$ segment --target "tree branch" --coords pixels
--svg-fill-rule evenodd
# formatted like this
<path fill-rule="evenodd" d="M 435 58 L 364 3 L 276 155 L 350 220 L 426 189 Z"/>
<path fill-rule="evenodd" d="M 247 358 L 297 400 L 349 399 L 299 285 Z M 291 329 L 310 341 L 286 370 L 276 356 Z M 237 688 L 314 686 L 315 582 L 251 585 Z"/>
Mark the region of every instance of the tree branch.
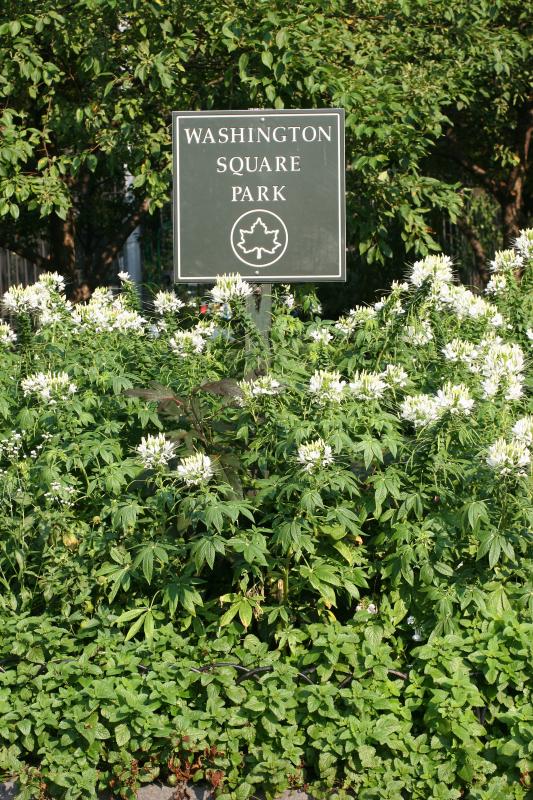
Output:
<path fill-rule="evenodd" d="M 28 245 L 21 242 L 16 239 L 0 239 L 0 247 L 1 247 L 25 259 L 40 268 L 45 270 L 50 269 L 50 256 L 42 254 Z"/>

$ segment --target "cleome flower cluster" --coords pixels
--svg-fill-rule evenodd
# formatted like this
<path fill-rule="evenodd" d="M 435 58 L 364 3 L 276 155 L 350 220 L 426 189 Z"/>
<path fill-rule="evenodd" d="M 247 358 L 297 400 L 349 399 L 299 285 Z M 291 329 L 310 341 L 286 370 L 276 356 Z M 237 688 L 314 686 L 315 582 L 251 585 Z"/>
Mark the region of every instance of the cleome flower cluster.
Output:
<path fill-rule="evenodd" d="M 51 405 L 55 404 L 59 401 L 64 400 L 77 392 L 77 388 L 76 384 L 72 382 L 69 376 L 66 372 L 50 372 L 39 372 L 24 378 L 21 382 L 21 388 L 25 396 L 35 395 L 41 400 L 46 402 Z"/>
<path fill-rule="evenodd" d="M 79 332 L 103 333 L 108 332 L 130 333 L 139 335 L 143 334 L 146 321 L 138 312 L 129 308 L 123 295 L 114 296 L 111 292 L 104 288 L 96 288 L 87 304 L 76 304 L 71 310 L 71 318 L 75 329 Z"/>
<path fill-rule="evenodd" d="M 512 436 L 509 441 L 503 437 L 498 438 L 488 449 L 486 460 L 488 466 L 501 476 L 518 476 L 523 477 L 527 475 L 532 462 L 533 430 L 533 416 L 528 415 L 516 421 L 512 429 Z"/>
<path fill-rule="evenodd" d="M 15 332 L 10 326 L 10 325 L 4 322 L 0 322 L 0 346 L 4 347 L 8 347 L 16 343 L 17 339 L 17 336 Z"/>
<path fill-rule="evenodd" d="M 145 469 L 162 469 L 167 467 L 169 462 L 175 456 L 176 445 L 168 440 L 163 432 L 155 435 L 149 435 L 142 438 L 141 442 L 136 449 L 139 459 Z"/>
<path fill-rule="evenodd" d="M 283 392 L 283 387 L 279 381 L 270 375 L 263 375 L 254 380 L 248 381 L 243 380 L 237 384 L 242 393 L 239 405 L 246 405 L 261 397 L 277 396 Z"/>
<path fill-rule="evenodd" d="M 334 460 L 331 446 L 325 443 L 322 438 L 317 438 L 316 440 L 300 445 L 298 449 L 297 460 L 302 466 L 305 472 L 312 473 L 321 468 L 327 467 L 332 464 Z"/>
<path fill-rule="evenodd" d="M 231 305 L 232 302 L 239 301 L 244 299 L 252 294 L 253 290 L 251 285 L 236 274 L 226 274 L 217 277 L 215 286 L 209 291 L 213 302 L 222 305 L 227 303 Z"/>
<path fill-rule="evenodd" d="M 445 414 L 469 416 L 474 408 L 474 400 L 471 396 L 469 388 L 463 384 L 453 385 L 447 382 L 435 395 L 422 394 L 405 397 L 400 409 L 400 416 L 417 428 L 427 427 L 436 423 L 443 418 Z"/>

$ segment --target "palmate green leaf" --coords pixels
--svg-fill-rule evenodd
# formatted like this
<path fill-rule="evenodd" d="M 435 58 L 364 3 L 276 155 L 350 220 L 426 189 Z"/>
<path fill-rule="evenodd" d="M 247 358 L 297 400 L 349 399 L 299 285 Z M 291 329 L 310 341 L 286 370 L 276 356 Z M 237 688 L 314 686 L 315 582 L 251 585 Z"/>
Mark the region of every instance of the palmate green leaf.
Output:
<path fill-rule="evenodd" d="M 196 616 L 197 608 L 203 605 L 202 597 L 199 592 L 195 587 L 199 582 L 193 578 L 181 577 L 164 586 L 163 593 L 164 602 L 168 604 L 171 615 L 174 615 L 179 604 L 192 616 Z"/>

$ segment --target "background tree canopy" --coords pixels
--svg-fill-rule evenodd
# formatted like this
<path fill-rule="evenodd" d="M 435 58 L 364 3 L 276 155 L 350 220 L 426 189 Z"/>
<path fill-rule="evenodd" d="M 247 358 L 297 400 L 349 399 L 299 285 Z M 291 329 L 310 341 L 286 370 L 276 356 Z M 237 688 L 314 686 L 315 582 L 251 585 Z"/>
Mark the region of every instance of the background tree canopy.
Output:
<path fill-rule="evenodd" d="M 170 113 L 177 109 L 342 106 L 347 114 L 348 240 L 353 261 L 380 266 L 379 274 L 392 273 L 391 265 L 438 248 L 437 226 L 442 218 L 457 220 L 472 247 L 481 276 L 486 253 L 513 237 L 531 212 L 531 191 L 527 181 L 533 112 L 527 3 L 515 0 L 303 0 L 290 4 L 276 0 L 235 0 L 223 4 L 210 0 L 76 0 L 63 4 L 54 0 L 4 0 L 0 14 L 0 134 L 0 245 L 60 270 L 73 281 L 101 282 L 128 235 L 146 215 L 168 202 L 171 184 Z M 468 198 L 479 191 L 497 213 L 499 227 L 488 239 L 476 228 Z M 49 256 L 39 255 L 36 244 L 41 237 L 49 243 Z"/>

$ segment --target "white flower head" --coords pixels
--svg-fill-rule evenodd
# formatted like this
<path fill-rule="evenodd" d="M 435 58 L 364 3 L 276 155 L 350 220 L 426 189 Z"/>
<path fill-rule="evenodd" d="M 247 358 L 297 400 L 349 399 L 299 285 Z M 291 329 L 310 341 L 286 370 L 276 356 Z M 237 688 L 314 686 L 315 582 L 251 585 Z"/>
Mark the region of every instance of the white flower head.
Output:
<path fill-rule="evenodd" d="M 356 399 L 367 400 L 376 400 L 381 398 L 384 394 L 388 387 L 381 374 L 370 372 L 364 370 L 355 372 L 352 380 L 349 384 L 349 388 L 351 392 Z"/>
<path fill-rule="evenodd" d="M 65 277 L 56 272 L 45 272 L 40 275 L 37 281 L 49 290 L 61 293 L 65 292 Z"/>
<path fill-rule="evenodd" d="M 527 475 L 527 470 L 531 462 L 531 452 L 525 443 L 515 439 L 508 443 L 504 438 L 500 438 L 490 446 L 486 458 L 486 462 L 488 466 L 502 476 L 514 474 L 522 476 Z"/>
<path fill-rule="evenodd" d="M 216 285 L 210 291 L 213 302 L 221 304 L 228 303 L 248 297 L 253 293 L 253 289 L 251 285 L 245 281 L 237 274 L 227 274 L 216 277 Z"/>
<path fill-rule="evenodd" d="M 169 341 L 170 347 L 177 356 L 184 357 L 189 357 L 189 356 L 202 353 L 206 344 L 206 340 L 203 335 L 199 332 L 192 330 L 190 331 L 177 331 Z"/>
<path fill-rule="evenodd" d="M 323 370 L 317 370 L 311 378 L 309 385 L 309 392 L 314 396 L 314 400 L 321 405 L 329 403 L 340 403 L 345 395 L 346 382 L 342 380 L 339 372 L 330 372 Z"/>
<path fill-rule="evenodd" d="M 405 369 L 398 365 L 388 364 L 385 369 L 381 374 L 381 377 L 386 384 L 388 388 L 403 388 L 407 385 L 408 379 L 408 375 Z"/>
<path fill-rule="evenodd" d="M 481 384 L 485 398 L 494 397 L 501 388 L 508 400 L 518 400 L 523 394 L 523 373 L 525 366 L 524 353 L 517 343 L 506 343 L 497 338 L 486 338 L 479 346 L 482 352 L 478 367 L 483 377 Z"/>
<path fill-rule="evenodd" d="M 467 386 L 463 384 L 452 385 L 451 383 L 446 383 L 442 389 L 438 390 L 436 397 L 436 401 L 439 407 L 445 412 L 455 415 L 465 415 L 467 416 L 471 414 L 474 406 L 474 401 Z"/>
<path fill-rule="evenodd" d="M 435 397 L 427 394 L 416 395 L 405 397 L 400 408 L 400 416 L 407 421 L 411 422 L 415 428 L 425 427 L 434 424 L 441 418 L 445 411 L 441 405 L 437 402 Z"/>
<path fill-rule="evenodd" d="M 118 275 L 119 280 L 123 283 L 131 283 L 133 282 L 132 278 L 128 272 L 126 271 L 122 271 L 118 273 Z"/>
<path fill-rule="evenodd" d="M 283 298 L 283 302 L 286 307 L 290 310 L 294 309 L 295 303 L 295 299 L 294 294 L 290 293 L 287 293 Z"/>
<path fill-rule="evenodd" d="M 507 274 L 503 273 L 496 273 L 492 275 L 484 291 L 488 296 L 499 296 L 505 293 L 508 288 L 508 283 Z"/>
<path fill-rule="evenodd" d="M 25 378 L 21 382 L 22 391 L 25 396 L 35 395 L 42 400 L 55 405 L 59 400 L 64 400 L 77 391 L 77 385 L 71 381 L 69 375 L 65 372 L 39 372 Z"/>
<path fill-rule="evenodd" d="M 525 261 L 530 260 L 533 256 L 533 228 L 522 230 L 514 242 L 514 247 L 516 250 Z"/>
<path fill-rule="evenodd" d="M 8 347 L 16 343 L 17 339 L 17 335 L 8 324 L 0 321 L 0 346 Z"/>
<path fill-rule="evenodd" d="M 311 442 L 300 445 L 297 458 L 299 462 L 307 473 L 315 472 L 316 470 L 330 465 L 334 462 L 331 446 L 325 443 L 321 437 Z"/>
<path fill-rule="evenodd" d="M 137 446 L 136 451 L 142 464 L 145 469 L 151 469 L 164 468 L 174 456 L 176 448 L 175 444 L 167 440 L 164 433 L 159 433 L 155 435 L 150 434 L 142 438 L 141 443 Z"/>
<path fill-rule="evenodd" d="M 88 303 L 80 303 L 73 306 L 71 310 L 71 318 L 76 330 L 82 332 L 88 332 L 96 334 L 116 332 L 121 333 L 132 333 L 138 335 L 144 334 L 146 320 L 135 311 L 127 308 L 123 295 L 113 297 L 112 293 L 103 287 L 98 287 L 93 293 Z"/>
<path fill-rule="evenodd" d="M 207 483 L 214 474 L 211 459 L 203 453 L 196 453 L 194 455 L 181 459 L 177 467 L 177 472 L 180 478 L 184 481 L 187 486 L 197 486 Z"/>
<path fill-rule="evenodd" d="M 159 291 L 155 297 L 153 303 L 156 313 L 162 316 L 165 314 L 173 314 L 179 312 L 185 305 L 173 292 L 167 291 Z"/>
<path fill-rule="evenodd" d="M 330 332 L 325 328 L 316 328 L 309 331 L 309 337 L 317 344 L 322 346 L 326 346 L 333 338 Z"/>
<path fill-rule="evenodd" d="M 407 277 L 410 284 L 418 289 L 427 281 L 433 284 L 451 283 L 454 277 L 453 272 L 453 265 L 451 260 L 448 256 L 442 255 L 430 255 L 423 259 L 415 262 L 411 268 Z"/>
<path fill-rule="evenodd" d="M 404 341 L 417 347 L 424 346 L 433 340 L 433 333 L 430 321 L 422 319 L 413 325 L 408 325 L 403 336 Z"/>
<path fill-rule="evenodd" d="M 515 250 L 510 249 L 508 250 L 497 251 L 494 258 L 490 263 L 490 271 L 497 274 L 511 273 L 523 266 L 523 257 Z"/>
<path fill-rule="evenodd" d="M 474 368 L 480 353 L 478 348 L 471 342 L 457 338 L 454 338 L 442 348 L 442 352 L 446 360 L 452 363 L 461 363 L 470 368 Z"/>
<path fill-rule="evenodd" d="M 241 381 L 238 385 L 242 392 L 241 405 L 245 405 L 255 400 L 260 397 L 279 395 L 283 391 L 283 387 L 278 380 L 269 375 L 265 375 L 251 381 Z"/>
<path fill-rule="evenodd" d="M 533 446 L 533 416 L 528 415 L 516 421 L 512 429 L 513 435 L 515 440 L 529 447 Z"/>
<path fill-rule="evenodd" d="M 357 323 L 355 319 L 351 317 L 347 316 L 341 316 L 337 321 L 334 326 L 335 330 L 340 334 L 347 337 L 351 335 L 355 331 L 357 327 Z"/>
<path fill-rule="evenodd" d="M 64 318 L 68 312 L 70 305 L 63 294 L 64 280 L 58 273 L 43 273 L 37 282 L 25 287 L 21 285 L 13 286 L 3 295 L 2 304 L 5 311 L 11 315 L 30 314 L 41 325 L 52 324 Z"/>

